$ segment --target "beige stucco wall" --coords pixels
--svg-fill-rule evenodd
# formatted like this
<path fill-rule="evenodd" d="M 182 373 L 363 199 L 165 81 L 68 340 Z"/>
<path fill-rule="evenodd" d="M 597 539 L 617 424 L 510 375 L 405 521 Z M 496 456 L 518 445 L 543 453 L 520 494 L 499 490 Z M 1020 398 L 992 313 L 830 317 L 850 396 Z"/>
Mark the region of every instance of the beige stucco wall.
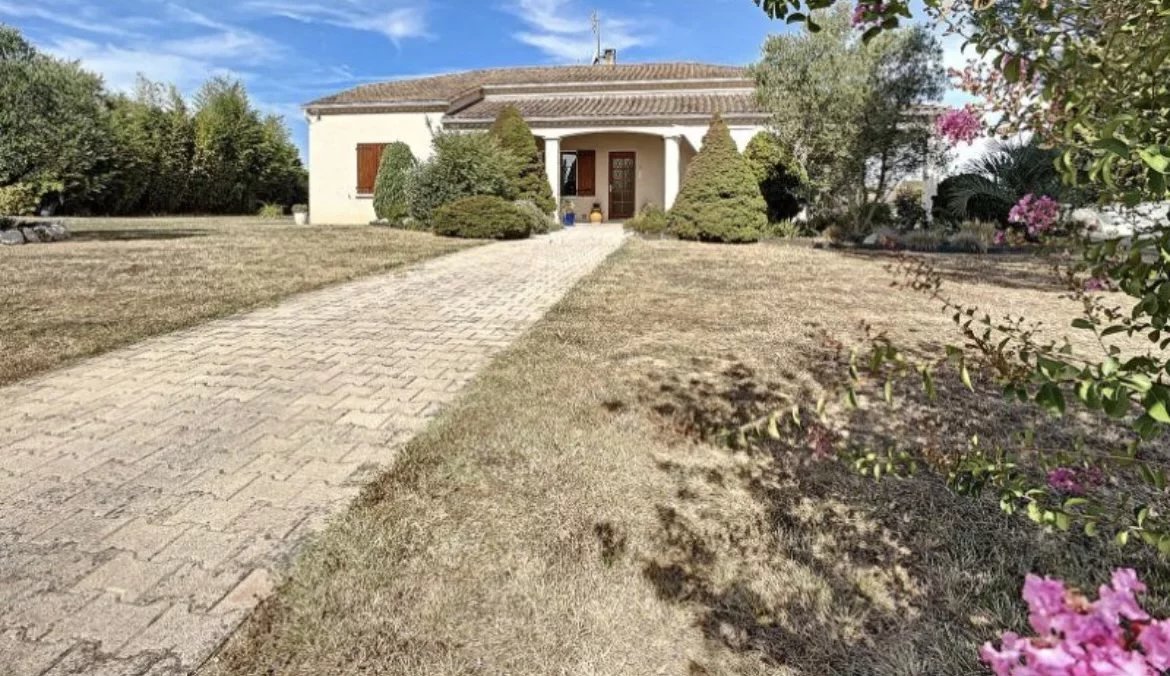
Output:
<path fill-rule="evenodd" d="M 375 219 L 371 197 L 357 197 L 357 144 L 405 142 L 420 161 L 429 157 L 432 151 L 428 118 L 438 130 L 441 113 L 394 113 L 389 114 L 349 114 L 313 116 L 309 118 L 310 219 L 313 224 L 364 224 Z"/>

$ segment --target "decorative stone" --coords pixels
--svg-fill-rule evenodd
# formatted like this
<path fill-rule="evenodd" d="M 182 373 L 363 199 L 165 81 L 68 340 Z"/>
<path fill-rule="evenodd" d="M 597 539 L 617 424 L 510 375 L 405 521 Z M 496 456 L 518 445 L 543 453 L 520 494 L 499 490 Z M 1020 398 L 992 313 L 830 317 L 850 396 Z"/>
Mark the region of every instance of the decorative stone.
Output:
<path fill-rule="evenodd" d="M 19 229 L 11 229 L 0 231 L 0 245 L 21 245 L 25 243 L 24 237 L 22 233 Z"/>
<path fill-rule="evenodd" d="M 36 232 L 35 228 L 31 227 L 22 227 L 19 231 L 23 234 L 24 240 L 28 243 L 37 243 L 41 241 L 40 237 Z"/>

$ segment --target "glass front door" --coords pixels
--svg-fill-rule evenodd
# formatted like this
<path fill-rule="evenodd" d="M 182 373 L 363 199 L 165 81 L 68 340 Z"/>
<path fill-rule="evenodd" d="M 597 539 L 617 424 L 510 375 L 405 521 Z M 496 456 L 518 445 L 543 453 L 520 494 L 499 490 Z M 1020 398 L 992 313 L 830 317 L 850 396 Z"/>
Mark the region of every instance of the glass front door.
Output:
<path fill-rule="evenodd" d="M 611 220 L 619 220 L 631 218 L 635 213 L 635 201 L 636 157 L 634 152 L 609 152 L 609 208 L 608 215 Z"/>

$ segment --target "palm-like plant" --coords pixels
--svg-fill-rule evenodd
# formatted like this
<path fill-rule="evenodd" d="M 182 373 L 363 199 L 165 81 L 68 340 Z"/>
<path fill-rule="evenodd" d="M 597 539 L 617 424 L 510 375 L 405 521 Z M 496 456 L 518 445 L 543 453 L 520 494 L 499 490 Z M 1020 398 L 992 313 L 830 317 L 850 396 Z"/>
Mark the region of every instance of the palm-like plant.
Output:
<path fill-rule="evenodd" d="M 1058 155 L 1055 150 L 1045 149 L 1032 142 L 998 142 L 980 158 L 967 162 L 963 167 L 963 172 L 942 182 L 939 187 L 939 201 L 946 216 L 958 219 L 974 219 L 1000 222 L 1006 225 L 1010 209 L 1026 194 L 1047 195 L 1063 203 L 1080 203 L 1082 199 L 1080 195 L 1063 184 L 1054 164 Z"/>

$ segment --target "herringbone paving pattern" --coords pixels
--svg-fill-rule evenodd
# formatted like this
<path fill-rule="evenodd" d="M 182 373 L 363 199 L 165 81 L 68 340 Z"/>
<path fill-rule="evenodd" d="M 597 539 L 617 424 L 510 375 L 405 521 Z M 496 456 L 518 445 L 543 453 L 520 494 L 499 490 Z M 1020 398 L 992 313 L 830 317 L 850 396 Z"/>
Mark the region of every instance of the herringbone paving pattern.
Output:
<path fill-rule="evenodd" d="M 349 501 L 444 404 L 452 399 L 498 351 L 506 347 L 622 242 L 620 227 L 581 227 L 537 239 L 477 247 L 401 271 L 304 295 L 275 306 L 158 338 L 0 389 L 0 673 L 10 676 L 53 674 L 183 674 L 204 661 L 266 593 L 297 545 Z"/>

